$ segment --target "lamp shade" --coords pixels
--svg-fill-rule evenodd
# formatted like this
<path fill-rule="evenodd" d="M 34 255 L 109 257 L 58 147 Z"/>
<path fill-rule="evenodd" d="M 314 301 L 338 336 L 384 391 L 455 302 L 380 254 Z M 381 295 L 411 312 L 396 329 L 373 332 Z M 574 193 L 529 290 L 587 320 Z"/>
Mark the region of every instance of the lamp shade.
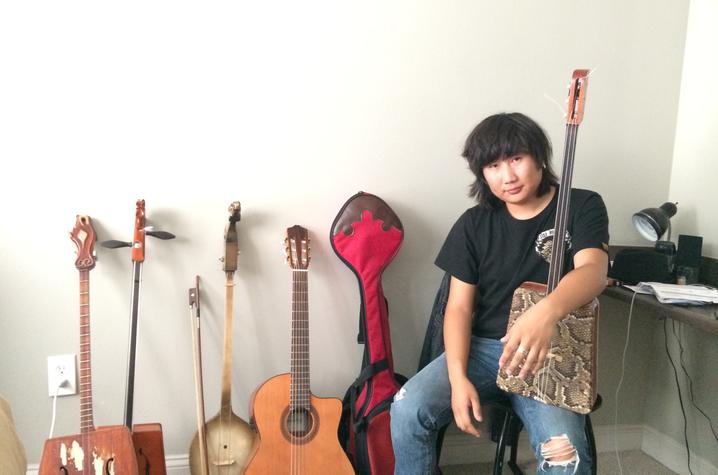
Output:
<path fill-rule="evenodd" d="M 651 241 L 658 241 L 667 230 L 669 233 L 668 239 L 670 240 L 670 218 L 676 214 L 677 210 L 676 203 L 667 202 L 657 208 L 647 208 L 634 214 L 632 218 L 634 225 L 642 236 Z"/>

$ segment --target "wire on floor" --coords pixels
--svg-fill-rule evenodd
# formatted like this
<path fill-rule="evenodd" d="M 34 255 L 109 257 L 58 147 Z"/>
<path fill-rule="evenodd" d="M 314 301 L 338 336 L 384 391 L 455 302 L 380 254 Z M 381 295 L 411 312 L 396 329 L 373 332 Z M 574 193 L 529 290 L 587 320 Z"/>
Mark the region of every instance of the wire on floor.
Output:
<path fill-rule="evenodd" d="M 624 378 L 625 371 L 626 355 L 629 343 L 631 321 L 635 298 L 638 293 L 634 291 L 630 303 L 627 327 L 626 338 L 622 355 L 621 369 L 621 373 L 615 394 L 614 415 L 614 447 L 618 465 L 619 473 L 623 475 L 618 445 L 617 429 L 618 423 L 618 411 L 619 405 L 618 401 L 620 389 Z"/>
<path fill-rule="evenodd" d="M 687 456 L 688 470 L 691 475 L 693 475 L 691 468 L 691 453 L 687 433 L 687 419 L 680 386 L 677 369 L 671 356 L 668 345 L 667 318 L 664 321 L 664 335 L 665 349 L 670 363 L 673 368 L 675 381 L 677 386 L 679 401 L 684 422 L 684 438 L 686 446 Z"/>

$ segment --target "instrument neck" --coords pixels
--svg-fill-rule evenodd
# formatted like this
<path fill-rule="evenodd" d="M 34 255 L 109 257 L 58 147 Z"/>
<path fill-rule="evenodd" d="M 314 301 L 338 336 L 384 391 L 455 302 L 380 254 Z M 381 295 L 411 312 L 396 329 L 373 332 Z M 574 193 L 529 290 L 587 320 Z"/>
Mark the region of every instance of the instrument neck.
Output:
<path fill-rule="evenodd" d="M 232 371 L 232 331 L 234 282 L 234 272 L 227 271 L 226 275 L 225 315 L 224 341 L 223 360 L 222 378 L 221 401 L 221 411 L 224 413 L 231 413 L 231 393 Z"/>
<path fill-rule="evenodd" d="M 566 135 L 564 147 L 564 155 L 561 178 L 561 184 L 559 188 L 557 202 L 552 251 L 547 286 L 547 292 L 550 293 L 556 288 L 563 274 L 565 255 L 567 228 L 574 162 L 577 133 L 578 133 L 578 124 L 566 124 Z"/>
<path fill-rule="evenodd" d="M 142 265 L 142 261 L 135 261 L 133 265 L 133 282 L 131 296 L 131 309 L 128 352 L 128 361 L 126 383 L 124 423 L 132 431 L 133 407 L 134 385 L 138 319 Z"/>
<path fill-rule="evenodd" d="M 290 408 L 294 409 L 301 408 L 308 409 L 310 405 L 310 379 L 308 301 L 308 272 L 304 270 L 293 270 L 292 307 L 291 350 L 291 361 Z"/>
<path fill-rule="evenodd" d="M 79 365 L 80 417 L 81 433 L 86 433 L 94 431 L 94 426 L 91 373 L 91 345 L 89 291 L 89 270 L 79 270 L 80 322 L 80 352 Z"/>

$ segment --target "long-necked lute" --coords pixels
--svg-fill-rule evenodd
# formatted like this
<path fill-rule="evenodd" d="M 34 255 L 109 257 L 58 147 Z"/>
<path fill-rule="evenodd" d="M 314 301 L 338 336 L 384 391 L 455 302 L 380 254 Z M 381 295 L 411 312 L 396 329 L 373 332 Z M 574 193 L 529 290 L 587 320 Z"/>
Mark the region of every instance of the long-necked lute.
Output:
<path fill-rule="evenodd" d="M 137 457 L 137 462 L 140 473 L 146 475 L 166 475 L 166 468 L 163 441 L 162 428 L 160 423 L 153 423 L 133 424 L 134 395 L 137 336 L 142 269 L 145 258 L 145 236 L 149 235 L 163 240 L 174 239 L 174 235 L 168 232 L 151 230 L 146 228 L 145 207 L 145 201 L 141 199 L 136 201 L 136 211 L 133 238 L 133 242 L 126 242 L 113 240 L 101 242 L 104 247 L 112 248 L 131 247 L 131 257 L 133 264 L 130 323 L 127 372 L 126 377 L 124 423 L 131 430 Z"/>
<path fill-rule="evenodd" d="M 205 424 L 209 468 L 211 475 L 233 475 L 243 473 L 255 442 L 255 435 L 248 423 L 233 412 L 231 402 L 232 363 L 232 335 L 234 275 L 237 269 L 239 248 L 236 224 L 241 218 L 241 204 L 236 200 L 229 205 L 229 219 L 225 233 L 225 254 L 223 260 L 223 268 L 226 280 L 224 341 L 221 395 L 221 404 L 219 413 Z M 199 446 L 190 452 L 191 459 L 199 459 Z M 200 472 L 191 472 L 196 475 Z"/>
<path fill-rule="evenodd" d="M 94 475 L 111 473 L 134 475 L 138 474 L 134 449 L 130 431 L 123 425 L 94 428 L 92 389 L 89 272 L 95 267 L 94 246 L 96 235 L 89 216 L 77 216 L 75 225 L 69 236 L 77 247 L 77 258 L 74 265 L 79 271 L 80 329 L 79 374 L 80 409 L 80 434 L 57 437 L 45 441 L 39 468 L 39 475 Z"/>
<path fill-rule="evenodd" d="M 596 385 L 596 365 L 598 312 L 599 308 L 598 299 L 594 299 L 563 317 L 558 323 L 552 339 L 549 354 L 542 368 L 533 376 L 529 375 L 525 379 L 499 371 L 496 384 L 502 389 L 583 414 L 589 413 L 597 396 Z M 565 253 L 564 237 L 567 230 L 572 177 L 578 128 L 583 118 L 589 70 L 574 70 L 570 84 L 566 120 L 566 136 L 560 188 L 559 186 L 553 242 L 547 284 L 525 282 L 513 294 L 508 329 L 531 307 L 556 288 L 563 274 Z"/>
<path fill-rule="evenodd" d="M 311 393 L 310 384 L 308 284 L 309 242 L 307 230 L 299 225 L 287 229 L 286 249 L 288 262 L 292 270 L 291 360 L 289 374 L 281 374 L 269 379 L 256 390 L 251 400 L 251 410 L 259 435 L 258 448 L 247 468 L 247 475 L 282 474 L 298 475 L 303 474 L 353 474 L 354 470 L 339 442 L 337 432 L 341 411 L 341 401 L 335 398 L 318 398 Z"/>

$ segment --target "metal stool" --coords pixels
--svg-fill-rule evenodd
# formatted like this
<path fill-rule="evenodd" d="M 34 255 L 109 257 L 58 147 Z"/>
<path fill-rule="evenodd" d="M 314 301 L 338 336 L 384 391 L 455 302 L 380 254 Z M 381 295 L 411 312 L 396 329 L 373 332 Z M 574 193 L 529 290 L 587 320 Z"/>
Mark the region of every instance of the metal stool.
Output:
<path fill-rule="evenodd" d="M 510 456 L 506 464 L 510 468 L 514 475 L 525 475 L 516 463 L 517 456 L 519 435 L 523 427 L 523 423 L 514 411 L 508 399 L 495 405 L 505 414 L 503 418 L 493 418 L 491 432 L 491 438 L 497 445 L 493 471 L 493 475 L 501 475 L 504 463 L 505 450 L 508 445 L 510 448 Z M 597 455 L 593 430 L 589 413 L 585 418 L 585 432 L 588 444 L 588 448 L 592 461 L 592 474 L 597 474 Z M 591 410 L 592 413 L 601 406 L 602 400 L 601 396 L 597 394 L 597 398 Z"/>

